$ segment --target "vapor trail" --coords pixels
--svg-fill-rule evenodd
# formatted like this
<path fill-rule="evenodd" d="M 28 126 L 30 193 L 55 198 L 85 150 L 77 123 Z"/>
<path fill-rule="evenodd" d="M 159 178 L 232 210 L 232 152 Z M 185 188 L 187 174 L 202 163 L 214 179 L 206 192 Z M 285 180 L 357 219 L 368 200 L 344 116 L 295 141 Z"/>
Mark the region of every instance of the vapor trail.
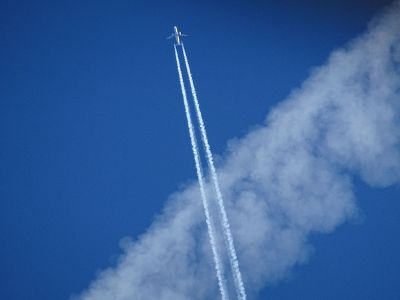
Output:
<path fill-rule="evenodd" d="M 207 196 L 206 195 L 204 184 L 204 178 L 202 170 L 201 165 L 198 148 L 188 103 L 187 98 L 186 92 L 184 84 L 178 55 L 177 50 L 174 44 L 174 48 L 179 78 L 183 99 L 187 121 L 188 128 L 194 157 L 197 175 L 203 205 L 206 218 L 206 223 L 207 225 L 210 243 L 212 250 L 218 282 L 220 292 L 222 300 L 227 300 L 229 299 L 226 288 L 223 267 L 221 263 L 216 244 L 215 235 L 214 225 L 210 215 Z"/>
<path fill-rule="evenodd" d="M 216 171 L 213 160 L 213 156 L 210 147 L 204 122 L 202 116 L 192 76 L 190 69 L 188 60 L 183 43 L 182 42 L 182 47 L 184 59 L 188 75 L 197 117 L 200 127 L 201 135 L 207 158 L 208 164 L 217 198 L 217 199 L 221 221 L 223 228 L 224 237 L 228 248 L 229 258 L 233 274 L 237 295 L 240 300 L 246 300 L 246 294 L 241 274 L 234 244 L 230 228 L 229 222 L 224 205 L 223 199 Z"/>

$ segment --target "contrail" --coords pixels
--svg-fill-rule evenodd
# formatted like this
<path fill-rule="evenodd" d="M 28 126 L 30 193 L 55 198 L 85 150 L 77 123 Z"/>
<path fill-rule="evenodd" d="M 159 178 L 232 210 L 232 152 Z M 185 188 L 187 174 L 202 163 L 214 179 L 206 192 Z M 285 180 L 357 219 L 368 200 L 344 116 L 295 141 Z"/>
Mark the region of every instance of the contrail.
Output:
<path fill-rule="evenodd" d="M 238 298 L 242 300 L 246 300 L 246 294 L 244 286 L 234 245 L 229 222 L 224 205 L 222 194 L 220 188 L 219 182 L 213 160 L 213 157 L 208 140 L 205 125 L 202 116 L 196 92 L 187 57 L 183 43 L 182 42 L 182 47 L 184 59 L 188 75 L 197 117 L 199 123 L 202 139 L 204 146 L 211 175 L 217 198 L 221 220 L 223 228 L 224 237 L 227 244 L 230 262 L 233 274 L 236 289 Z"/>
<path fill-rule="evenodd" d="M 196 139 L 195 135 L 188 102 L 185 88 L 182 75 L 179 59 L 176 47 L 174 44 L 174 49 L 175 53 L 178 72 L 185 110 L 193 154 L 195 162 L 196 169 L 198 181 L 199 183 L 202 201 L 206 218 L 206 222 L 211 246 L 216 270 L 219 288 L 221 295 L 222 300 L 229 300 L 226 287 L 223 269 L 217 249 L 214 226 L 213 222 L 210 216 L 209 208 L 204 185 L 204 178 L 201 166 L 200 158 Z"/>

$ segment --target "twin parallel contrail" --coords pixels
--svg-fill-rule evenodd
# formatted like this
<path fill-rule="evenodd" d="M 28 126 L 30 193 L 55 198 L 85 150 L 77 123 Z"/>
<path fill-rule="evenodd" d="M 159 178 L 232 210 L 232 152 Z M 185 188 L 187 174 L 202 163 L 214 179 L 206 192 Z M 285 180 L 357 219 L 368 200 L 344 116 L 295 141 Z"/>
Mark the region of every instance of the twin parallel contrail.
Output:
<path fill-rule="evenodd" d="M 192 95 L 198 123 L 200 128 L 201 137 L 211 178 L 216 195 L 219 220 L 222 227 L 223 236 L 228 255 L 237 296 L 238 300 L 246 300 L 246 294 L 240 270 L 232 235 L 229 222 L 224 205 L 222 194 L 214 163 L 213 157 L 209 143 L 206 130 L 192 76 L 186 52 L 183 44 L 178 38 L 183 35 L 176 30 L 177 45 L 182 46 L 183 55 Z M 204 179 L 196 137 L 192 120 L 181 68 L 180 61 L 176 45 L 174 45 L 175 54 L 179 78 L 183 99 L 189 132 L 196 169 L 204 209 L 210 242 L 212 250 L 221 298 L 224 300 L 229 298 L 224 271 L 223 265 L 221 261 L 221 256 L 217 247 L 216 237 L 214 223 L 210 213 L 209 205 L 205 189 Z"/>
<path fill-rule="evenodd" d="M 246 300 L 246 294 L 244 286 L 234 245 L 229 222 L 224 205 L 223 199 L 216 171 L 214 164 L 213 157 L 209 143 L 205 126 L 202 116 L 198 99 L 190 69 L 189 63 L 183 43 L 181 44 L 188 76 L 197 117 L 201 133 L 201 135 L 205 151 L 212 180 L 217 197 L 220 218 L 223 229 L 224 239 L 228 249 L 229 258 L 233 274 L 238 299 L 242 300 Z"/>
<path fill-rule="evenodd" d="M 191 142 L 192 148 L 200 190 L 203 206 L 206 218 L 206 222 L 215 265 L 220 293 L 223 300 L 228 300 L 229 298 L 225 282 L 223 267 L 217 248 L 215 236 L 215 231 L 213 222 L 210 215 L 208 200 L 206 194 L 204 183 L 204 178 L 202 169 L 200 159 L 197 143 L 188 103 L 187 98 L 186 91 L 182 75 L 178 53 L 175 44 L 174 46 L 175 54 L 180 83 L 183 99 L 187 121 L 188 128 Z"/>

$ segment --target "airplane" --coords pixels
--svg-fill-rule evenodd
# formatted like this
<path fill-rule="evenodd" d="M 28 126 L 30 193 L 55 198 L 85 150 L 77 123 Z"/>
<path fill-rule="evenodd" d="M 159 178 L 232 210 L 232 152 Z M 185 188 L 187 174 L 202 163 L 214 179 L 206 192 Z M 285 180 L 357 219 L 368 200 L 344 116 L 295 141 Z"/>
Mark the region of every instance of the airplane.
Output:
<path fill-rule="evenodd" d="M 174 26 L 174 31 L 171 35 L 167 37 L 167 39 L 171 39 L 171 38 L 175 37 L 176 43 L 176 45 L 181 45 L 182 41 L 181 42 L 181 37 L 185 36 L 189 36 L 188 35 L 181 33 L 183 32 L 178 31 L 178 30 L 177 26 Z"/>

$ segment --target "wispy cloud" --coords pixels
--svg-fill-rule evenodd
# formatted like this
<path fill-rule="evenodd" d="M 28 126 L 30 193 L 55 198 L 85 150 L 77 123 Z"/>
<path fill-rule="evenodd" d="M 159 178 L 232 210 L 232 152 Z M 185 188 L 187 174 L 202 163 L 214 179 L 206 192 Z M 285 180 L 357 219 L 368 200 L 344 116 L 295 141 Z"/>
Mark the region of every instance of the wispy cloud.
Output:
<path fill-rule="evenodd" d="M 382 187 L 400 182 L 400 2 L 396 2 L 383 13 L 372 21 L 366 33 L 331 54 L 325 65 L 315 69 L 305 82 L 269 114 L 264 125 L 250 132 L 247 136 L 230 142 L 228 151 L 218 171 L 223 195 L 230 220 L 244 281 L 249 294 L 254 293 L 268 282 L 281 278 L 295 265 L 305 261 L 309 253 L 308 235 L 314 232 L 329 232 L 353 215 L 357 209 L 352 188 L 352 176 L 358 176 L 365 182 L 373 186 Z M 193 184 L 171 196 L 162 215 L 152 224 L 148 231 L 136 240 L 124 244 L 124 252 L 117 265 L 102 272 L 77 299 L 94 300 L 160 299 L 164 300 L 195 299 L 215 299 L 218 294 L 198 186 Z"/>

